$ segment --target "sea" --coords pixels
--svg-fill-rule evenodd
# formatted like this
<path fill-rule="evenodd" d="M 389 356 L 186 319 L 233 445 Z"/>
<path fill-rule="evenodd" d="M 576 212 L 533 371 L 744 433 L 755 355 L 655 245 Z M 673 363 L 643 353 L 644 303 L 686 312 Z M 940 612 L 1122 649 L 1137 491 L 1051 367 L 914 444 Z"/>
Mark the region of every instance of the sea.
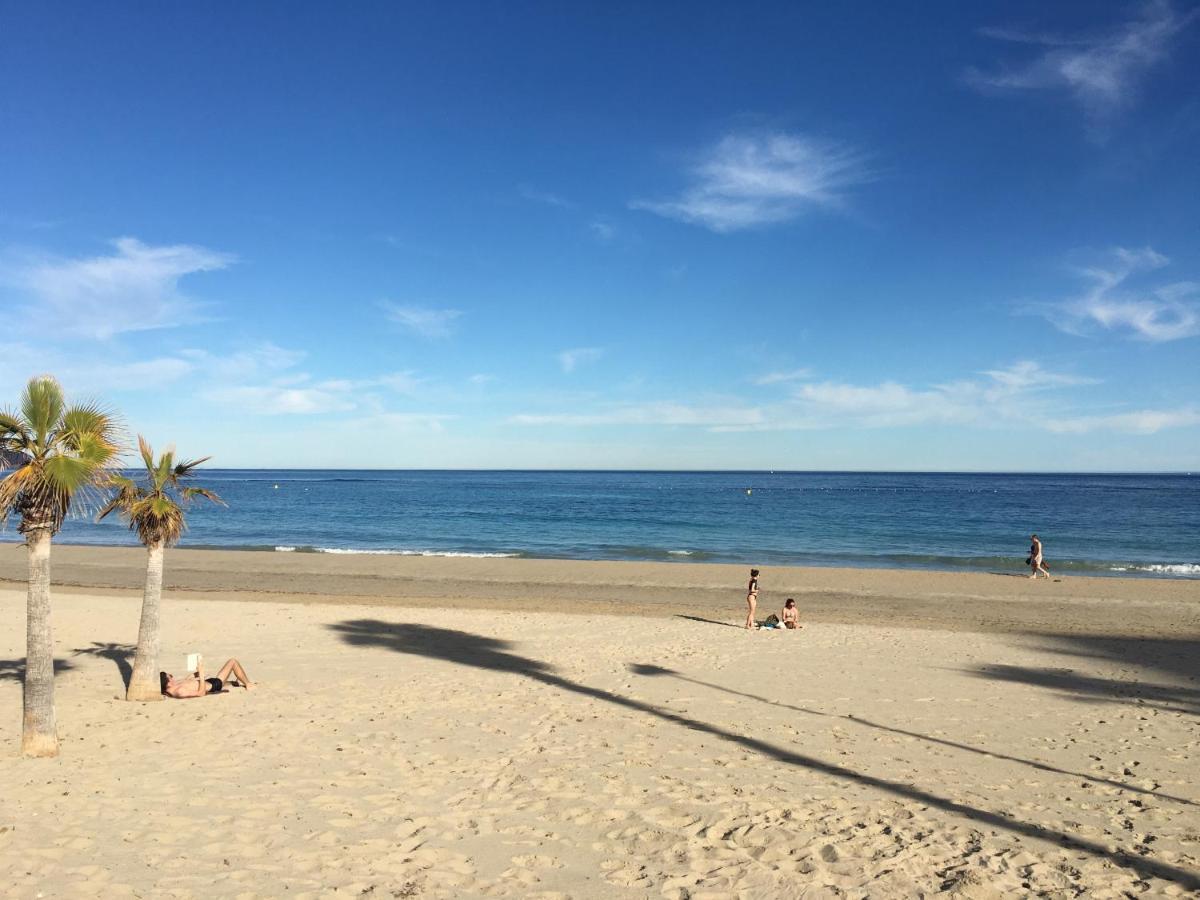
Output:
<path fill-rule="evenodd" d="M 878 567 L 1023 573 L 1031 532 L 1039 533 L 1053 574 L 1200 578 L 1200 474 L 997 474 L 813 472 L 203 470 L 196 483 L 216 491 L 228 506 L 193 503 L 181 546 L 300 553 L 364 554 L 736 563 L 764 567 L 775 565 Z M 130 545 L 137 540 L 115 516 L 98 523 L 85 515 L 69 519 L 56 541 L 75 544 Z M 11 518 L 0 541 L 21 540 Z"/>

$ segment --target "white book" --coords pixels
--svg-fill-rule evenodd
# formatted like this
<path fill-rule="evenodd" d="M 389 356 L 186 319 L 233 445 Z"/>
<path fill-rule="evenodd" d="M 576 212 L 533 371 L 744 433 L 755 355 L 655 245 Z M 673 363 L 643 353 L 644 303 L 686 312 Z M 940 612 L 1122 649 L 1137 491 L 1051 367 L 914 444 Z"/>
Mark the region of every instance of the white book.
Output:
<path fill-rule="evenodd" d="M 201 661 L 201 654 L 197 653 L 192 653 L 187 655 L 187 661 L 186 668 L 188 672 L 195 672 L 199 669 Z"/>

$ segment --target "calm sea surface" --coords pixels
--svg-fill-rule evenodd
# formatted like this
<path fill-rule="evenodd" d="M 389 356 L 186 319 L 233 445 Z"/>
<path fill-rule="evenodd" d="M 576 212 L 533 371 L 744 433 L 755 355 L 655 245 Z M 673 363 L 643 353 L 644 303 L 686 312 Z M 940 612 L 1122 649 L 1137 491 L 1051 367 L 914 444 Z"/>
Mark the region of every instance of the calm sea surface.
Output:
<path fill-rule="evenodd" d="M 725 562 L 767 566 L 784 564 L 1022 571 L 1031 532 L 1040 533 L 1053 572 L 1200 578 L 1200 475 L 1027 475 L 840 473 L 734 473 L 208 470 L 198 482 L 217 491 L 228 503 L 227 509 L 196 503 L 182 546 L 269 549 L 285 552 L 379 553 Z M 58 541 L 85 544 L 133 544 L 133 535 L 116 519 L 99 524 L 78 519 L 67 522 Z M 11 520 L 0 541 L 20 540 Z"/>

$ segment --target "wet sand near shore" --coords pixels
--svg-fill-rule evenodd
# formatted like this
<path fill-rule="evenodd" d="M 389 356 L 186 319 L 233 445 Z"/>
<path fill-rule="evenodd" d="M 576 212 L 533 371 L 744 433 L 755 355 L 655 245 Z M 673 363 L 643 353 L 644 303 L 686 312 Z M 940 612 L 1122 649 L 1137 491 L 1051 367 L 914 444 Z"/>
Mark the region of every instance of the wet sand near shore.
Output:
<path fill-rule="evenodd" d="M 743 613 L 747 566 L 706 564 L 320 554 L 174 548 L 166 555 L 165 590 L 191 599 L 256 600 L 537 612 L 564 612 L 660 617 L 734 618 Z M 795 597 L 807 621 L 978 632 L 1087 634 L 1156 637 L 1200 632 L 1200 580 L 1075 577 L 1029 580 L 1022 573 L 971 573 L 876 569 L 763 568 L 758 617 L 781 608 L 786 597 Z M 142 588 L 146 553 L 141 549 L 55 545 L 51 562 L 56 593 L 125 593 Z M 17 588 L 27 577 L 24 545 L 0 543 L 0 585 Z"/>

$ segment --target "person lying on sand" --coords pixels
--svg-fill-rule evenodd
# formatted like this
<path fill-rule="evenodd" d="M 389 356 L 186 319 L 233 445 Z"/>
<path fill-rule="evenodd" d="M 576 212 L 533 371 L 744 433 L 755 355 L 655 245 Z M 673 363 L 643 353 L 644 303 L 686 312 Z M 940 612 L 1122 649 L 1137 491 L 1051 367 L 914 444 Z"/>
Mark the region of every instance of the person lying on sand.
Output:
<path fill-rule="evenodd" d="M 798 611 L 793 598 L 788 598 L 782 611 L 781 618 L 783 625 L 786 629 L 798 629 L 801 627 L 798 620 Z"/>
<path fill-rule="evenodd" d="M 254 687 L 240 663 L 235 659 L 229 659 L 219 671 L 216 677 L 205 679 L 202 664 L 195 672 L 179 679 L 165 672 L 160 672 L 161 690 L 165 696 L 177 699 L 186 699 L 224 692 L 226 684 L 235 679 L 237 684 L 248 690 Z"/>

